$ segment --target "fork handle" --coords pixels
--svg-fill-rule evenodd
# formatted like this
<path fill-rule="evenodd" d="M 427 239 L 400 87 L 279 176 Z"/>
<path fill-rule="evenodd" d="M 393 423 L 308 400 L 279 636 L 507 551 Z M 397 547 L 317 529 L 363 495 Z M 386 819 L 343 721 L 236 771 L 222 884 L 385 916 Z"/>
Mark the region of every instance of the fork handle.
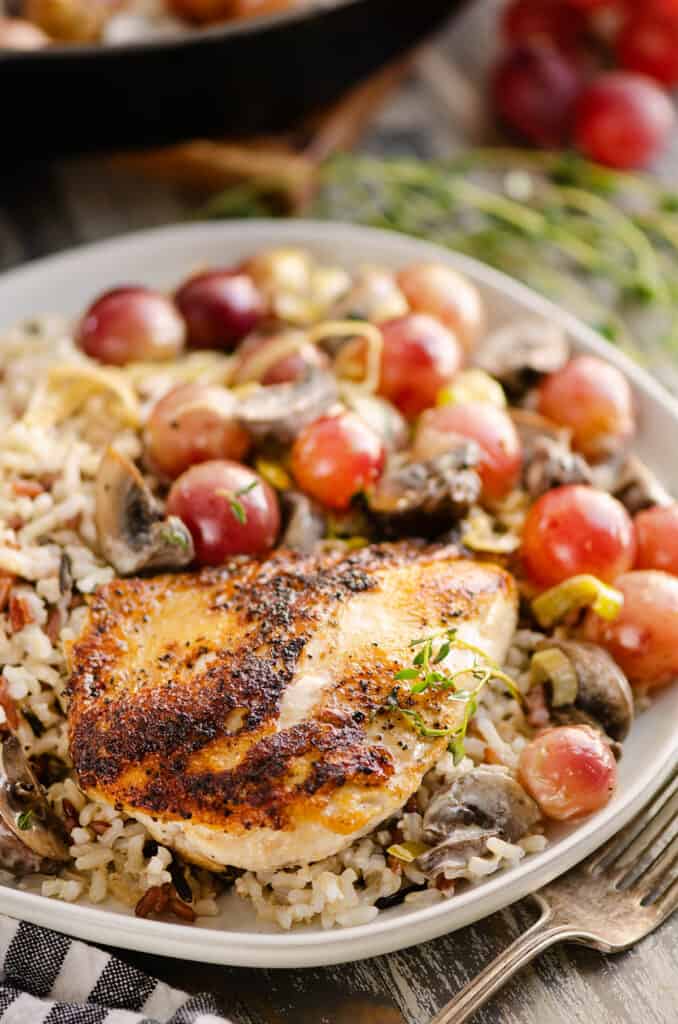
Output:
<path fill-rule="evenodd" d="M 472 981 L 459 992 L 432 1020 L 429 1024 L 462 1024 L 488 1001 L 495 992 L 517 972 L 555 943 L 583 937 L 578 930 L 565 926 L 552 924 L 552 909 L 542 896 L 536 895 L 532 897 L 541 910 L 537 921 L 498 956 Z"/>

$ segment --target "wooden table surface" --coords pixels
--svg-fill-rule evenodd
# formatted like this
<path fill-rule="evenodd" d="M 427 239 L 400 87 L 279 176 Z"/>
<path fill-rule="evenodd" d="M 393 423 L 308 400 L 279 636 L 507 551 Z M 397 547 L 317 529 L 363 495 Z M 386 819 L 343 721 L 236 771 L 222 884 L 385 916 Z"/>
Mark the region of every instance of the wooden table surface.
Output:
<path fill-rule="evenodd" d="M 238 1024 L 427 1024 L 434 1012 L 515 936 L 531 915 L 518 906 L 446 937 L 419 947 L 365 962 L 325 969 L 275 972 L 213 967 L 126 953 L 120 955 L 172 983 L 193 990 L 211 990 L 219 996 L 225 1012 Z M 610 959 L 573 947 L 555 949 L 525 971 L 475 1018 L 480 1024 L 676 1024 L 678 1020 L 678 915 L 632 952 Z M 75 244 L 184 218 L 188 211 L 187 198 L 172 189 L 124 179 L 101 160 L 88 158 L 22 169 L 0 178 L 0 267 L 7 267 Z M 383 112 L 364 144 L 374 153 L 414 153 L 421 156 L 449 155 L 470 139 L 477 142 L 479 117 L 467 117 L 475 99 L 473 89 L 467 94 L 458 71 L 475 84 L 493 55 L 495 2 L 475 5 L 440 37 L 415 74 Z M 678 145 L 657 170 L 675 183 L 678 170 Z"/>

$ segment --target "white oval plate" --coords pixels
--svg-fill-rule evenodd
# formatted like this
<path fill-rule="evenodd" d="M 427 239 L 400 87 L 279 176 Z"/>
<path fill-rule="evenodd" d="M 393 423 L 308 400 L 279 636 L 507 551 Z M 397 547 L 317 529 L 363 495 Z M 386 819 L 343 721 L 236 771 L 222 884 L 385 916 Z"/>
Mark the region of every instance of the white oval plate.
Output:
<path fill-rule="evenodd" d="M 326 931 L 310 926 L 284 934 L 257 922 L 249 905 L 229 894 L 219 917 L 190 926 L 139 919 L 119 909 L 60 903 L 33 893 L 0 886 L 0 911 L 83 938 L 126 948 L 205 962 L 258 967 L 309 967 L 366 958 L 423 942 L 487 916 L 544 885 L 582 859 L 630 819 L 678 759 L 678 685 L 661 694 L 638 719 L 624 749 L 617 792 L 607 807 L 574 829 L 562 829 L 543 853 L 526 858 L 518 867 L 499 874 L 441 904 L 419 910 L 402 906 L 383 912 L 370 925 Z M 678 494 L 678 463 L 675 448 L 678 431 L 678 406 L 653 379 L 570 315 L 494 270 L 430 244 L 393 233 L 330 223 L 256 221 L 177 226 L 141 233 L 82 248 L 14 271 L 0 279 L 0 327 L 40 312 L 78 313 L 98 292 L 121 283 L 138 282 L 169 288 L 196 267 L 232 263 L 266 246 L 304 245 L 325 261 L 351 267 L 371 262 L 396 267 L 418 260 L 440 260 L 467 273 L 482 289 L 493 326 L 520 315 L 537 315 L 562 324 L 578 349 L 599 354 L 624 371 L 635 387 L 641 426 L 637 449 L 673 492 Z"/>

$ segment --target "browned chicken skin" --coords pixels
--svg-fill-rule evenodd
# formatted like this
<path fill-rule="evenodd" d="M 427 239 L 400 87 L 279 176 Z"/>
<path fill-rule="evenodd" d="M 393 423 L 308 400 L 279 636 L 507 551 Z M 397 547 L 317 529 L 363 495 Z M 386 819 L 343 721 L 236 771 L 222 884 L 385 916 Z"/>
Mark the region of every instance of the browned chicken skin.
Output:
<path fill-rule="evenodd" d="M 402 806 L 445 747 L 446 738 L 425 738 L 389 701 L 397 671 L 411 663 L 410 642 L 436 629 L 458 626 L 459 634 L 501 660 L 515 626 L 516 592 L 512 577 L 497 567 L 458 560 L 454 549 L 404 543 L 366 548 L 352 554 L 301 556 L 284 551 L 265 562 L 239 559 L 222 568 L 195 573 L 112 581 L 93 596 L 85 628 L 70 650 L 70 749 L 81 784 L 92 796 L 116 804 L 146 823 L 153 835 L 195 861 L 212 867 L 228 864 L 257 869 L 320 859 L 342 848 Z M 417 709 L 428 726 L 448 727 L 458 721 L 461 705 L 433 688 L 414 698 L 405 682 L 400 689 L 400 704 Z M 453 650 L 447 659 L 452 668 L 470 664 L 469 651 Z"/>

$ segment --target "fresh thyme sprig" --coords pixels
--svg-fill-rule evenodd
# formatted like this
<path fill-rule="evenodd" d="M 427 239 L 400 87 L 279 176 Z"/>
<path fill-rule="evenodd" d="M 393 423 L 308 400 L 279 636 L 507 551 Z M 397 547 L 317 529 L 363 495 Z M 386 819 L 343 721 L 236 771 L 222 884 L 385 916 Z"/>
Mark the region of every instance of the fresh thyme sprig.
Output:
<path fill-rule="evenodd" d="M 453 755 L 455 764 L 461 760 L 465 751 L 464 742 L 469 725 L 478 708 L 478 698 L 485 685 L 492 680 L 501 681 L 514 698 L 521 703 L 523 698 L 514 681 L 504 672 L 478 647 L 460 638 L 456 629 L 446 629 L 427 637 L 416 640 L 409 644 L 410 649 L 419 648 L 413 658 L 413 667 L 402 670 L 395 675 L 396 682 L 411 682 L 410 694 L 420 694 L 430 688 L 455 692 L 448 698 L 461 703 L 465 706 L 460 724 L 445 728 L 428 726 L 419 711 L 402 706 L 398 700 L 399 690 L 397 685 L 391 696 L 391 706 L 396 707 L 421 735 L 428 738 L 448 737 L 448 748 Z M 471 651 L 475 656 L 473 664 L 450 674 L 433 667 L 443 663 L 453 648 Z M 464 677 L 473 681 L 475 685 L 469 688 L 462 688 L 461 681 Z M 435 649 L 434 642 L 439 639 L 443 642 Z"/>
<path fill-rule="evenodd" d="M 215 494 L 226 499 L 228 501 L 234 516 L 240 524 L 244 525 L 247 521 L 247 512 L 244 505 L 238 498 L 247 494 L 257 486 L 260 481 L 254 480 L 234 492 L 221 488 L 216 490 Z"/>

